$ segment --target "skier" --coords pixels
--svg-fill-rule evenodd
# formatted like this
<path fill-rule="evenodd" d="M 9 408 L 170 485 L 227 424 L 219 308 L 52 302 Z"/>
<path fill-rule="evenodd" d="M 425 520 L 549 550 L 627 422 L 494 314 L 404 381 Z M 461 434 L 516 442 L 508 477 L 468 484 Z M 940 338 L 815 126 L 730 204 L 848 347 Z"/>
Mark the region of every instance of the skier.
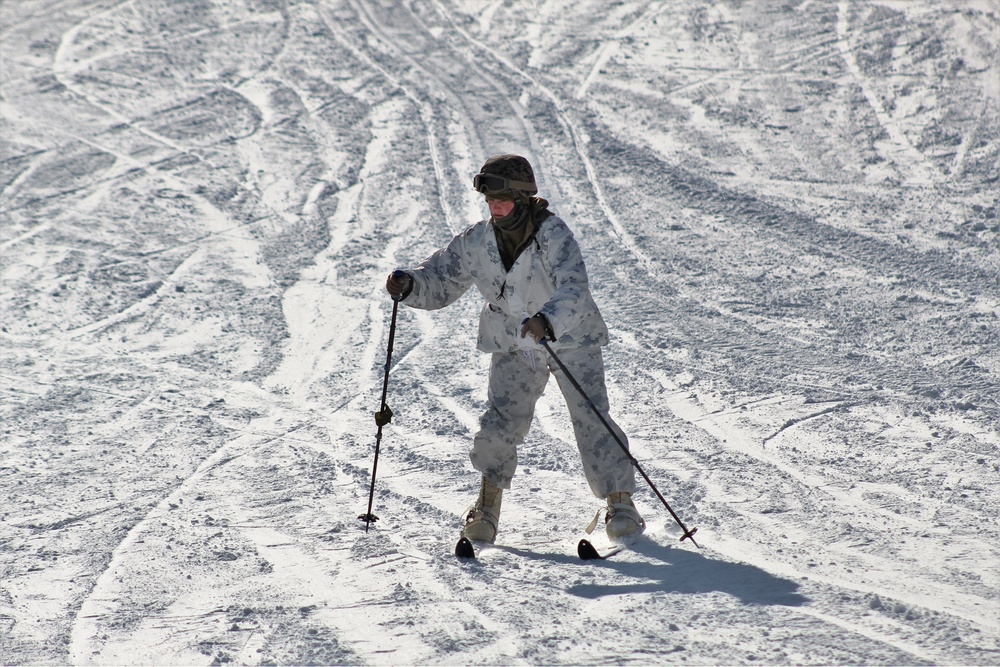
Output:
<path fill-rule="evenodd" d="M 467 516 L 462 535 L 471 540 L 493 543 L 497 534 L 503 491 L 509 488 L 517 465 L 517 448 L 527 435 L 536 403 L 552 373 L 567 403 L 586 477 L 593 494 L 607 502 L 606 532 L 613 540 L 644 531 L 645 524 L 631 499 L 636 484 L 630 460 L 559 367 L 553 364 L 538 343 L 544 337 L 626 445 L 625 435 L 610 417 L 601 346 L 608 343 L 608 330 L 589 289 L 588 278 L 580 248 L 565 222 L 548 209 L 548 202 L 539 196 L 530 162 L 520 155 L 504 154 L 490 157 L 473 179 L 474 188 L 484 195 L 491 217 L 472 225 L 412 270 L 393 272 L 387 280 L 386 291 L 406 305 L 421 309 L 438 309 L 455 302 L 473 283 L 485 299 L 479 322 L 478 350 L 492 354 L 488 390 L 488 408 L 482 416 L 470 455 L 473 467 L 482 474 L 480 494 Z"/>

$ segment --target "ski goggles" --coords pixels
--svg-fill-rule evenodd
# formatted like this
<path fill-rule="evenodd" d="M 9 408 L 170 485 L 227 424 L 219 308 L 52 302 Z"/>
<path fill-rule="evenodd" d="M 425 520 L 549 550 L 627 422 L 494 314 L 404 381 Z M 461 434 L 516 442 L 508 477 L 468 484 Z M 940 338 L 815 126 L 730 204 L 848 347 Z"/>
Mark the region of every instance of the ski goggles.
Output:
<path fill-rule="evenodd" d="M 473 181 L 474 189 L 479 192 L 486 195 L 508 192 L 515 189 L 525 191 L 531 194 L 537 193 L 537 187 L 532 183 L 520 181 L 514 181 L 498 175 L 480 173 L 475 175 Z"/>

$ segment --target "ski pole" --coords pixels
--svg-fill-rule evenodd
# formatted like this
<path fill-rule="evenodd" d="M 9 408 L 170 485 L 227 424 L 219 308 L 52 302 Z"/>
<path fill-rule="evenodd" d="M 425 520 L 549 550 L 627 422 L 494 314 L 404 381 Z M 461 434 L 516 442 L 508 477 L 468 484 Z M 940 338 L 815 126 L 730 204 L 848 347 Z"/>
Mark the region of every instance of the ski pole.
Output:
<path fill-rule="evenodd" d="M 546 338 L 542 338 L 539 342 L 546 350 L 590 407 L 629 459 L 633 465 L 650 487 L 674 519 L 684 532 L 680 540 L 690 539 L 693 544 L 700 549 L 693 536 L 698 528 L 688 529 L 674 511 L 621 439 L 613 429 L 597 407 L 565 365 L 550 347 L 549 342 Z"/>
<path fill-rule="evenodd" d="M 382 391 L 379 411 L 375 412 L 375 421 L 377 426 L 375 451 L 367 513 L 358 517 L 366 522 L 365 530 L 366 534 L 371 523 L 379 518 L 372 513 L 376 476 L 383 426 L 391 422 L 392 412 L 386 402 L 391 358 L 392 354 L 398 307 L 400 296 L 393 296 L 393 305 L 389 333 Z"/>

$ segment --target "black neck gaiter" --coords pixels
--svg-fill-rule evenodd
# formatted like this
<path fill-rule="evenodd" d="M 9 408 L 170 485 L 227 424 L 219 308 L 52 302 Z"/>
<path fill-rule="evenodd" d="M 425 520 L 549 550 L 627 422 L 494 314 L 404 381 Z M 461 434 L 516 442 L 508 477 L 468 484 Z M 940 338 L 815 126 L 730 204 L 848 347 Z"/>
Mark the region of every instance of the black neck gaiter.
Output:
<path fill-rule="evenodd" d="M 498 219 L 491 218 L 500 254 L 505 270 L 509 271 L 520 254 L 532 239 L 537 229 L 537 225 L 546 217 L 551 214 L 547 209 L 547 202 L 534 198 L 527 203 L 517 200 L 513 209 L 506 217 Z M 544 202 L 544 206 L 539 206 L 539 202 Z"/>

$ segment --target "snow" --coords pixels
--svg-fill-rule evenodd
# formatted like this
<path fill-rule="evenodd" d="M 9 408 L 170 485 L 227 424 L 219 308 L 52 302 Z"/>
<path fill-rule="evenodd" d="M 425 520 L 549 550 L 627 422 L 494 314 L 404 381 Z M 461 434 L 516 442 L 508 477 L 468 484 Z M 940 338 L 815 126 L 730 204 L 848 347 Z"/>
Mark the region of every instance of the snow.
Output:
<path fill-rule="evenodd" d="M 0 664 L 997 664 L 1000 660 L 1000 48 L 1000 2 L 993 0 L 790 2 L 389 0 L 40 2 L 0 5 Z M 441 312 L 399 310 L 387 401 L 396 415 L 383 431 L 371 530 L 355 517 L 366 512 L 392 303 L 382 288 L 390 270 L 413 265 L 486 212 L 468 181 L 486 156 L 506 151 L 524 152 L 535 166 L 542 193 L 575 230 L 613 339 L 605 354 L 612 408 L 643 467 L 699 541 L 694 547 L 644 485 L 635 498 L 650 526 L 647 535 L 609 561 L 581 562 L 574 549 L 600 502 L 586 488 L 562 397 L 552 384 L 540 401 L 501 520 L 499 542 L 468 563 L 450 555 L 479 482 L 466 457 L 484 402 L 488 359 L 474 349 L 479 300 L 471 294 Z"/>

